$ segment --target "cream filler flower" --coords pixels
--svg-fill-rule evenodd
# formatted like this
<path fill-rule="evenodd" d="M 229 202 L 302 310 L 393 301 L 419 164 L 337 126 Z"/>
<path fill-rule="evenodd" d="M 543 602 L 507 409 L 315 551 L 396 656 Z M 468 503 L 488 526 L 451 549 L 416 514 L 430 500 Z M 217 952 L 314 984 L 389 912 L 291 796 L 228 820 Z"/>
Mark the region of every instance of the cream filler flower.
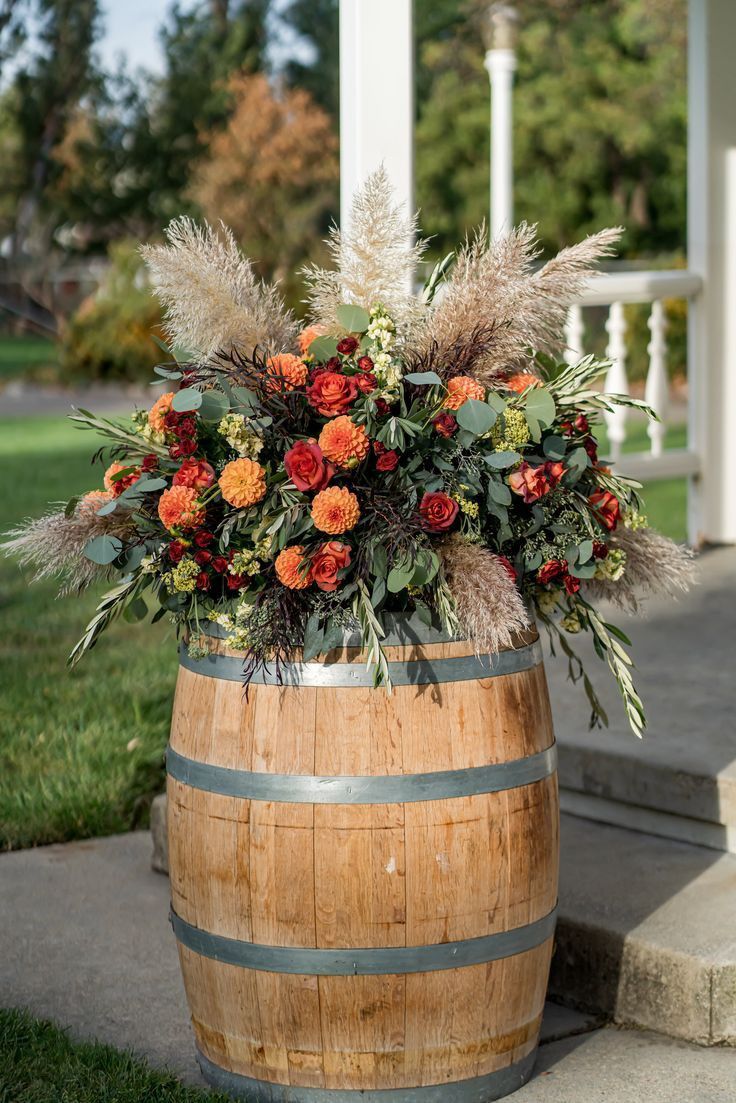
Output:
<path fill-rule="evenodd" d="M 243 414 L 231 413 L 222 418 L 218 425 L 218 432 L 237 453 L 240 457 L 256 459 L 263 447 L 263 440 L 250 428 L 249 421 Z"/>

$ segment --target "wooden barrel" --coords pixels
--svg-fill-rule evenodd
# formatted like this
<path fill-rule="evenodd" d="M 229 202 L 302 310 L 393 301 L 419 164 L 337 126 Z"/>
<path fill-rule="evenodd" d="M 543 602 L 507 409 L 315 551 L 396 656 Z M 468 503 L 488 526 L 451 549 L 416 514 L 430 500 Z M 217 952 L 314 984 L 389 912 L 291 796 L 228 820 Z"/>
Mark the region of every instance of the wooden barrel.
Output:
<path fill-rule="evenodd" d="M 242 658 L 217 641 L 215 654 L 195 661 L 182 650 L 167 763 L 172 917 L 202 1071 L 212 1085 L 255 1103 L 485 1103 L 513 1092 L 529 1077 L 538 1040 L 554 932 L 558 865 L 558 812 L 554 740 L 540 645 L 534 631 L 506 652 L 478 659 L 467 641 L 454 641 L 405 617 L 390 623 L 386 649 L 395 690 L 375 689 L 356 647 L 332 652 L 329 662 L 293 663 L 277 685 L 275 669 L 254 680 L 246 696 L 242 684 Z"/>

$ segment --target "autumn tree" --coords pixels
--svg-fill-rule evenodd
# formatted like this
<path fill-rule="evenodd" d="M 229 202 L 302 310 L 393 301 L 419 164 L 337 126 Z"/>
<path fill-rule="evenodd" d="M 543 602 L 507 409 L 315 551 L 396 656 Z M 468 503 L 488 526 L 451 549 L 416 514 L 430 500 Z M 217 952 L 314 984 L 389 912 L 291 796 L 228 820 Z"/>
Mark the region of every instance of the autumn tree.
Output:
<path fill-rule="evenodd" d="M 196 171 L 191 195 L 210 222 L 222 219 L 233 231 L 263 277 L 286 280 L 310 254 L 337 205 L 337 139 L 330 119 L 306 91 L 273 87 L 263 74 L 232 77 L 227 86 L 233 108 L 226 126 L 205 137 L 209 152 Z M 287 291 L 294 297 L 297 285 L 287 283 Z"/>

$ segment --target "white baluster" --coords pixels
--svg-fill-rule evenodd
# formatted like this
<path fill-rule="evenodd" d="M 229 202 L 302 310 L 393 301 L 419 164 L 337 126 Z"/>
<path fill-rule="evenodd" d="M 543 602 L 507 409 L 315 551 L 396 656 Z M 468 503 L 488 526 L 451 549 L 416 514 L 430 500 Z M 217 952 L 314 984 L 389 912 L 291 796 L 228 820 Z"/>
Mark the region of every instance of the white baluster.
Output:
<path fill-rule="evenodd" d="M 625 364 L 627 351 L 625 338 L 626 326 L 623 303 L 615 302 L 610 306 L 609 314 L 605 327 L 608 334 L 607 355 L 611 362 L 605 381 L 605 390 L 609 392 L 628 395 L 629 390 Z M 616 406 L 613 412 L 605 414 L 611 457 L 615 461 L 620 458 L 622 447 L 626 438 L 626 427 L 627 411 L 626 407 Z"/>
<path fill-rule="evenodd" d="M 579 304 L 574 304 L 569 309 L 565 330 L 566 349 L 563 356 L 567 364 L 574 364 L 581 358 L 582 354 L 584 338 L 584 330 L 582 309 Z"/>
<path fill-rule="evenodd" d="M 664 308 L 661 300 L 655 300 L 652 304 L 652 309 L 648 322 L 651 338 L 647 348 L 649 356 L 649 365 L 645 391 L 645 400 L 661 418 L 660 422 L 650 421 L 647 430 L 651 443 L 651 453 L 655 456 L 662 455 L 665 433 L 665 423 L 668 405 L 668 381 L 666 367 L 666 335 L 667 322 Z"/>

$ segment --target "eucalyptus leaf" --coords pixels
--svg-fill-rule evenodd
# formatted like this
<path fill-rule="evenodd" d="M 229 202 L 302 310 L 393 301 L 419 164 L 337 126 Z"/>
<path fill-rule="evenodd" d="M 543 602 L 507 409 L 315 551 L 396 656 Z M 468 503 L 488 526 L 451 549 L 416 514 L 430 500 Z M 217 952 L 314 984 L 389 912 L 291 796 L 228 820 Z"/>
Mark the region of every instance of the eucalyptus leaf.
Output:
<path fill-rule="evenodd" d="M 113 498 L 102 505 L 96 512 L 96 516 L 107 516 L 116 510 L 118 505 L 118 499 Z"/>
<path fill-rule="evenodd" d="M 490 499 L 502 505 L 507 505 L 511 503 L 512 499 L 512 494 L 510 489 L 506 484 L 496 479 L 491 479 L 488 484 L 487 493 Z"/>
<path fill-rule="evenodd" d="M 565 457 L 566 451 L 566 442 L 561 436 L 554 434 L 546 436 L 543 442 L 543 452 L 546 457 L 552 460 L 561 460 Z"/>
<path fill-rule="evenodd" d="M 309 345 L 308 352 L 319 362 L 325 362 L 337 355 L 337 339 L 329 336 L 318 336 Z"/>
<path fill-rule="evenodd" d="M 146 549 L 145 545 L 141 544 L 131 548 L 126 555 L 124 563 L 124 567 L 126 571 L 135 571 L 140 565 L 146 553 Z"/>
<path fill-rule="evenodd" d="M 583 564 L 579 563 L 569 563 L 568 568 L 570 574 L 579 579 L 589 579 L 594 576 L 597 566 L 595 562 Z"/>
<path fill-rule="evenodd" d="M 486 399 L 487 403 L 494 409 L 497 414 L 503 413 L 505 411 L 507 404 L 506 400 L 497 392 L 492 391 L 488 393 Z"/>
<path fill-rule="evenodd" d="M 411 583 L 414 573 L 414 566 L 410 565 L 406 566 L 402 564 L 401 566 L 393 567 L 388 574 L 387 585 L 389 592 L 393 593 L 397 593 L 404 589 Z"/>
<path fill-rule="evenodd" d="M 521 458 L 520 454 L 514 451 L 503 451 L 491 453 L 483 457 L 488 466 L 497 469 L 505 469 L 517 463 Z"/>
<path fill-rule="evenodd" d="M 342 304 L 336 308 L 336 318 L 340 325 L 351 334 L 355 333 L 360 334 L 364 333 L 368 328 L 370 324 L 370 315 L 365 309 L 357 305 L 351 304 Z"/>
<path fill-rule="evenodd" d="M 235 409 L 242 408 L 249 412 L 257 410 L 259 406 L 259 401 L 257 395 L 251 390 L 245 387 L 240 386 L 232 387 L 232 404 Z"/>
<path fill-rule="evenodd" d="M 99 565 L 109 565 L 119 556 L 123 547 L 122 541 L 117 537 L 106 535 L 101 535 L 89 541 L 83 550 L 84 557 Z"/>
<path fill-rule="evenodd" d="M 172 401 L 172 409 L 179 413 L 191 412 L 199 409 L 202 403 L 203 396 L 201 392 L 193 388 L 184 388 L 176 393 Z"/>
<path fill-rule="evenodd" d="M 428 386 L 441 385 L 442 381 L 438 374 L 432 371 L 422 372 L 410 373 L 403 377 L 408 382 L 417 386 Z"/>
<path fill-rule="evenodd" d="M 205 422 L 219 422 L 228 412 L 230 404 L 227 395 L 216 389 L 211 389 L 202 393 L 202 400 L 200 410 L 200 415 Z"/>
<path fill-rule="evenodd" d="M 590 540 L 585 540 L 580 543 L 578 550 L 579 563 L 585 563 L 592 558 L 593 550 L 593 542 Z"/>
<path fill-rule="evenodd" d="M 497 413 L 486 403 L 472 398 L 466 400 L 457 412 L 456 419 L 460 427 L 478 436 L 488 432 L 496 421 Z"/>
<path fill-rule="evenodd" d="M 535 387 L 528 392 L 525 401 L 525 408 L 528 418 L 532 418 L 544 427 L 549 427 L 553 423 L 555 416 L 555 404 L 554 399 L 550 392 L 541 387 Z"/>

